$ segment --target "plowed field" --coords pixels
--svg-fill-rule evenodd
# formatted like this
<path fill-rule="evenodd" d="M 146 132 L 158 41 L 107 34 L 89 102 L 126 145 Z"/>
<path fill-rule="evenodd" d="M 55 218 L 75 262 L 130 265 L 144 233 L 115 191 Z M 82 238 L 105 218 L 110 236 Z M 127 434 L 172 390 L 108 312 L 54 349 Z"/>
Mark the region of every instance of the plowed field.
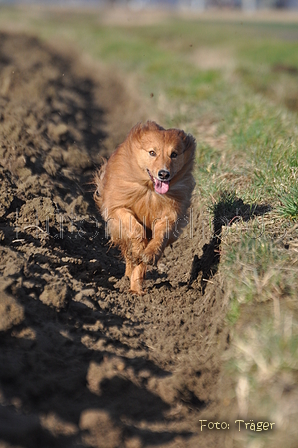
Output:
<path fill-rule="evenodd" d="M 223 431 L 200 431 L 200 419 L 220 417 L 221 355 L 229 343 L 224 321 L 226 305 L 224 300 L 223 281 L 215 271 L 219 262 L 218 239 L 200 206 L 200 197 L 194 196 L 190 222 L 183 237 L 167 250 L 158 268 L 148 272 L 147 293 L 143 298 L 128 294 L 129 283 L 123 277 L 125 268 L 117 250 L 109 247 L 104 224 L 93 203 L 91 178 L 103 155 L 108 156 L 136 122 L 151 117 L 122 80 L 108 70 L 84 60 L 70 51 L 60 52 L 26 35 L 0 34 L 0 41 L 0 284 L 0 421 L 1 447 L 128 447 L 203 447 L 223 446 Z"/>

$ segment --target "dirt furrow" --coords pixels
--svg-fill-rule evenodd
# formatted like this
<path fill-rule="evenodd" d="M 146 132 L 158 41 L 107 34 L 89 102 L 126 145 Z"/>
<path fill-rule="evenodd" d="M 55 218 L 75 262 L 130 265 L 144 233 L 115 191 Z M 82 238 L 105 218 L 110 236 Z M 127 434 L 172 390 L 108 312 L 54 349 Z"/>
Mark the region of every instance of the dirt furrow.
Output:
<path fill-rule="evenodd" d="M 227 345 L 227 331 L 224 326 L 225 308 L 223 281 L 217 273 L 219 237 L 215 235 L 201 206 L 199 197 L 194 197 L 190 221 L 182 238 L 167 251 L 158 268 L 148 272 L 147 294 L 141 298 L 128 294 L 128 282 L 123 278 L 124 266 L 116 249 L 109 248 L 105 226 L 93 204 L 90 180 L 103 155 L 109 155 L 135 122 L 151 117 L 127 86 L 109 71 L 94 63 L 84 61 L 70 49 L 58 52 L 30 36 L 1 34 L 0 39 L 0 280 L 0 446 L 37 447 L 149 447 L 153 446 L 184 447 L 214 446 L 219 435 L 213 432 L 201 434 L 199 419 L 220 416 L 219 400 L 220 392 L 221 354 Z"/>

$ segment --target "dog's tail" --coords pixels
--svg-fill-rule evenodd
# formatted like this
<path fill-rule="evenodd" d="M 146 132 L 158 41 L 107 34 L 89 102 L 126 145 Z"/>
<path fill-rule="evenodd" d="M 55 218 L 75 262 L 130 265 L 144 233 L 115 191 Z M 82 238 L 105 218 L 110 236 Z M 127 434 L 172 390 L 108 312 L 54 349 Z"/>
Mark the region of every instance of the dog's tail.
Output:
<path fill-rule="evenodd" d="M 93 182 L 96 188 L 93 195 L 94 200 L 98 208 L 101 209 L 102 205 L 102 201 L 103 183 L 104 178 L 107 164 L 107 160 L 103 158 L 103 162 L 99 169 L 96 172 L 93 178 Z"/>

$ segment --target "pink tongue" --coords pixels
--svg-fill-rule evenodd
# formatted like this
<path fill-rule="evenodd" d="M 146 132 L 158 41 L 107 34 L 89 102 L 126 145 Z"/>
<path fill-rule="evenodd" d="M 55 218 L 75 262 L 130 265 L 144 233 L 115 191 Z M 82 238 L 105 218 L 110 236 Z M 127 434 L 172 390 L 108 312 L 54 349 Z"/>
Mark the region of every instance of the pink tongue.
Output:
<path fill-rule="evenodd" d="M 160 194 L 164 194 L 168 192 L 169 188 L 169 181 L 161 181 L 157 179 L 155 179 L 155 183 L 154 187 L 156 192 Z"/>

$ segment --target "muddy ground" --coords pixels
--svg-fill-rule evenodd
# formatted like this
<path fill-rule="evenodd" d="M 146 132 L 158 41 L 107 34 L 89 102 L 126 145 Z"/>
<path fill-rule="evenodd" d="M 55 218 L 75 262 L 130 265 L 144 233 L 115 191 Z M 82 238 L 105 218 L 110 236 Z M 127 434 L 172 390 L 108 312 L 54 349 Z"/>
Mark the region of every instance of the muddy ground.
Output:
<path fill-rule="evenodd" d="M 0 447 L 78 447 L 211 447 L 224 445 L 224 435 L 214 431 L 200 432 L 200 419 L 224 418 L 220 388 L 222 383 L 221 355 L 228 345 L 228 332 L 224 325 L 226 305 L 222 280 L 216 272 L 218 262 L 217 239 L 213 237 L 208 219 L 201 210 L 199 197 L 194 197 L 191 220 L 183 237 L 167 251 L 158 268 L 148 272 L 147 293 L 142 298 L 128 294 L 128 282 L 123 278 L 124 266 L 116 249 L 109 249 L 104 225 L 93 203 L 90 179 L 102 156 L 110 153 L 137 121 L 152 117 L 121 79 L 99 65 L 82 59 L 71 50 L 58 51 L 29 36 L 0 34 L 0 295 Z"/>

